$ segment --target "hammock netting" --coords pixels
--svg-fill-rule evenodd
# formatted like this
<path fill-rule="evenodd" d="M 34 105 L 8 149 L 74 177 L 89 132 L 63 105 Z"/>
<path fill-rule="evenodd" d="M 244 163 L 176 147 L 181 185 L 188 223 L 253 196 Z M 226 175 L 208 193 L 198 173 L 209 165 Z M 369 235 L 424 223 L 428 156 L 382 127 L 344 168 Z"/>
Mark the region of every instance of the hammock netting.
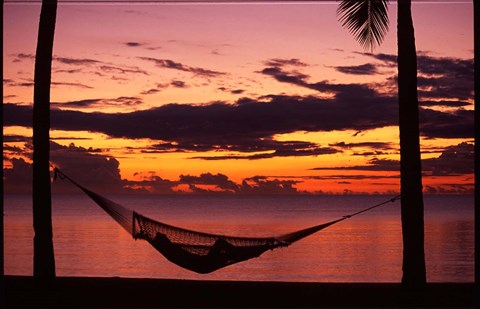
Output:
<path fill-rule="evenodd" d="M 200 273 L 208 273 L 232 264 L 259 256 L 266 251 L 283 245 L 282 243 L 273 238 L 248 238 L 209 234 L 185 229 L 161 223 L 138 214 L 134 212 L 134 217 L 135 227 L 133 237 L 146 240 L 157 250 L 165 256 L 170 261 L 184 268 Z"/>
<path fill-rule="evenodd" d="M 224 235 L 205 233 L 174 226 L 151 219 L 135 212 L 96 193 L 83 187 L 60 171 L 55 168 L 55 174 L 62 178 L 66 178 L 84 192 L 129 233 L 136 239 L 143 239 L 149 243 L 167 259 L 181 267 L 202 274 L 209 273 L 229 265 L 257 257 L 266 251 L 281 247 L 285 247 L 297 241 L 345 219 L 398 199 L 398 196 L 390 200 L 339 219 L 290 233 L 273 237 L 239 237 Z"/>

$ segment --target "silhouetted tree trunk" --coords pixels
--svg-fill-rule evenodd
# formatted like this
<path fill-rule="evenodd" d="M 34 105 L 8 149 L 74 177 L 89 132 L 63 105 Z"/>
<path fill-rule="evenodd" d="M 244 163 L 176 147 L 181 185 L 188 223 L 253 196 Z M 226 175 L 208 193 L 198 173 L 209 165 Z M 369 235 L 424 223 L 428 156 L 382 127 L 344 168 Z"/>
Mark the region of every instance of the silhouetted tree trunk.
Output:
<path fill-rule="evenodd" d="M 34 243 L 34 277 L 40 279 L 49 279 L 55 277 L 55 265 L 53 243 L 51 207 L 51 192 L 49 162 L 49 158 L 50 100 L 51 70 L 57 4 L 57 0 L 42 0 L 42 4 L 39 27 L 35 64 L 34 87 L 33 122 L 33 209 Z"/>
<path fill-rule="evenodd" d="M 426 282 L 426 273 L 424 247 L 424 213 L 419 135 L 419 110 L 417 94 L 417 63 L 414 30 L 411 12 L 411 1 L 402 0 L 398 2 L 397 30 L 398 34 L 398 84 L 399 112 L 401 180 L 401 208 L 403 243 L 403 274 L 402 283 L 408 286 L 423 286 Z"/>

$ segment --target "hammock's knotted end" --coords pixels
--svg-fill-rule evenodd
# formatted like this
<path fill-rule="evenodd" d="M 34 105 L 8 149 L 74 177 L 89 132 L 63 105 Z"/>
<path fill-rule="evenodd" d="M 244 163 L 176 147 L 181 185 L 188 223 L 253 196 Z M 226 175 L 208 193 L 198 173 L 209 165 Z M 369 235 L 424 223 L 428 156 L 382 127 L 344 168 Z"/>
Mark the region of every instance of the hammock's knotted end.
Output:
<path fill-rule="evenodd" d="M 53 180 L 56 181 L 57 179 L 61 179 L 61 180 L 65 179 L 65 176 L 58 168 L 54 167 L 54 175 Z"/>
<path fill-rule="evenodd" d="M 392 202 L 392 203 L 400 199 L 401 197 L 401 195 L 398 195 L 396 196 L 391 199 L 390 198 L 390 202 Z"/>

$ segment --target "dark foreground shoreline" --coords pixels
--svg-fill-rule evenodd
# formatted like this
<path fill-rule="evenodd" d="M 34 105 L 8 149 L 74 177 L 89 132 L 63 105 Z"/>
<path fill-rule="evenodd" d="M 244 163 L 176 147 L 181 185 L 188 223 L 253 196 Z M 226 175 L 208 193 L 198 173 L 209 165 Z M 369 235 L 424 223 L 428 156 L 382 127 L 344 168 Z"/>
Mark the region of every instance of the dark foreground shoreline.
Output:
<path fill-rule="evenodd" d="M 307 283 L 273 282 L 223 281 L 209 281 L 154 279 L 73 277 L 58 277 L 50 288 L 43 284 L 37 284 L 32 277 L 16 276 L 4 276 L 5 304 L 7 308 L 193 308 L 197 307 L 224 308 L 257 308 L 261 307 L 308 308 L 330 308 L 334 307 L 355 308 L 399 308 L 403 307 L 418 308 L 474 308 L 474 283 L 430 283 L 422 289 L 407 289 L 396 283 Z"/>

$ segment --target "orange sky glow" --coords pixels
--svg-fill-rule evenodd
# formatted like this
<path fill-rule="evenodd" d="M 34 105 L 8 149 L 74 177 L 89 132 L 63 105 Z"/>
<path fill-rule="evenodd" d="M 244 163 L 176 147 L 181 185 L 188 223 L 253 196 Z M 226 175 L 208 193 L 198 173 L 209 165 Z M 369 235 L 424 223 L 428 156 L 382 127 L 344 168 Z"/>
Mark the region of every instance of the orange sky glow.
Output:
<path fill-rule="evenodd" d="M 399 192 L 399 152 L 396 99 L 396 4 L 389 4 L 390 30 L 382 45 L 371 52 L 363 50 L 336 18 L 336 3 L 198 3 L 100 4 L 60 2 L 57 13 L 51 93 L 52 123 L 52 162 L 88 186 L 101 184 L 106 192 L 195 193 L 295 194 L 300 193 L 347 194 L 395 194 Z M 473 190 L 473 10 L 471 2 L 439 3 L 413 3 L 413 13 L 419 68 L 419 95 L 421 110 L 421 138 L 425 193 L 472 194 Z M 4 5 L 3 94 L 4 110 L 4 178 L 7 190 L 18 193 L 29 189 L 20 183 L 31 164 L 31 129 L 28 122 L 33 96 L 33 71 L 40 5 L 8 3 Z"/>

